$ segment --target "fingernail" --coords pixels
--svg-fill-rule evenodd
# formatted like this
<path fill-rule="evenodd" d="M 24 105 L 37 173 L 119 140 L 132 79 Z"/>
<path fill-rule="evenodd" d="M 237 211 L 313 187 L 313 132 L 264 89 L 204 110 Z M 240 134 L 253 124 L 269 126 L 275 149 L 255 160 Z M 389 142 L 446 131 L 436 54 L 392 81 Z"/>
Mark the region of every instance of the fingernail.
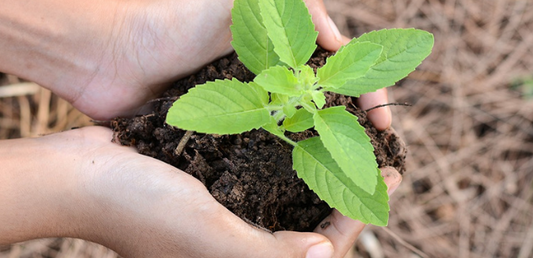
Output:
<path fill-rule="evenodd" d="M 328 22 L 331 30 L 334 34 L 336 40 L 340 42 L 342 41 L 342 36 L 338 28 L 330 17 L 328 15 Z"/>
<path fill-rule="evenodd" d="M 384 180 L 388 187 L 387 191 L 388 195 L 391 195 L 399 186 L 402 181 L 402 177 L 397 171 L 397 170 L 391 167 L 385 167 L 381 169 L 382 173 L 382 176 L 384 176 Z"/>
<path fill-rule="evenodd" d="M 388 188 L 387 192 L 389 196 L 393 194 L 396 190 L 400 184 L 400 182 L 396 183 L 392 185 Z"/>
<path fill-rule="evenodd" d="M 306 257 L 307 258 L 330 258 L 332 257 L 334 252 L 332 244 L 328 242 L 324 243 L 321 243 L 310 247 L 307 252 Z"/>

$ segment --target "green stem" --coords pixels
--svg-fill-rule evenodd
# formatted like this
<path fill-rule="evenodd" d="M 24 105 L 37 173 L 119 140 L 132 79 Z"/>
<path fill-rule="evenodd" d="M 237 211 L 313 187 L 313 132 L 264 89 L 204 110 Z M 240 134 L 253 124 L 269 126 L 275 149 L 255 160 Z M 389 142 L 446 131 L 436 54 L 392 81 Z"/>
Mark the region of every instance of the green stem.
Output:
<path fill-rule="evenodd" d="M 297 147 L 297 143 L 293 141 L 289 138 L 284 135 L 276 135 L 280 138 L 288 143 L 294 147 Z"/>

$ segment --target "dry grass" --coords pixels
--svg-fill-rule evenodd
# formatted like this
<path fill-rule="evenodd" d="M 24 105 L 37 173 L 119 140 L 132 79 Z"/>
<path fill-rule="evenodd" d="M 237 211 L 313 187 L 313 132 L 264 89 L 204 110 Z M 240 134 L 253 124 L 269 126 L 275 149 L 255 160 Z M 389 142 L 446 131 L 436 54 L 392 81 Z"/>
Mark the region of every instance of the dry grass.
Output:
<path fill-rule="evenodd" d="M 33 137 L 91 124 L 89 118 L 75 109 L 66 101 L 57 97 L 49 91 L 33 83 L 23 82 L 16 77 L 9 75 L 4 75 L 0 80 L 0 85 L 5 85 L 0 88 L 0 139 L 4 139 L 24 137 Z"/>
<path fill-rule="evenodd" d="M 533 256 L 533 100 L 526 99 L 519 90 L 511 89 L 511 81 L 533 75 L 533 3 L 525 0 L 398 0 L 359 0 L 328 0 L 326 4 L 333 18 L 345 34 L 356 36 L 373 29 L 400 27 L 416 27 L 434 33 L 436 45 L 432 54 L 417 71 L 389 91 L 392 102 L 410 102 L 414 107 L 394 107 L 394 126 L 409 145 L 408 169 L 403 184 L 393 196 L 390 224 L 387 228 L 370 227 L 362 236 L 356 247 L 355 257 L 516 257 L 525 258 Z M 35 136 L 88 124 L 88 119 L 46 90 L 39 89 L 30 84 L 22 84 L 13 77 L 4 77 L 0 83 L 14 85 L 17 92 L 7 98 L 0 89 L 0 139 Z M 0 250 L 0 257 L 116 257 L 113 253 L 102 247 L 79 240 L 45 239 L 16 245 Z"/>

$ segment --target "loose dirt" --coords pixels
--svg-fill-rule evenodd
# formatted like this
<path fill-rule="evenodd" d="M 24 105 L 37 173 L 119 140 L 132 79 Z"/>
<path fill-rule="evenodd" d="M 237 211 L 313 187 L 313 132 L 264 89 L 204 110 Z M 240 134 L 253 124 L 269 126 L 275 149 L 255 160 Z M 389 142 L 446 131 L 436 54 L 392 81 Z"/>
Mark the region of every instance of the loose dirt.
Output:
<path fill-rule="evenodd" d="M 236 78 L 242 81 L 251 81 L 255 76 L 246 69 L 233 53 L 209 65 L 196 74 L 181 80 L 165 93 L 162 98 L 151 103 L 155 111 L 151 113 L 127 119 L 118 118 L 111 122 L 117 139 L 122 144 L 135 146 L 140 153 L 156 158 L 172 165 L 194 176 L 204 183 L 216 200 L 246 221 L 272 231 L 283 230 L 310 231 L 331 211 L 330 207 L 318 198 L 296 174 L 292 167 L 291 151 L 292 147 L 276 137 L 263 130 L 254 130 L 238 135 L 210 135 L 194 133 L 188 139 L 185 131 L 165 124 L 166 113 L 176 99 L 193 86 L 218 79 L 227 79 Z M 402 173 L 405 169 L 404 164 L 406 149 L 403 143 L 392 131 L 378 132 L 366 118 L 366 113 L 355 106 L 352 98 L 334 94 L 327 95 L 329 106 L 345 105 L 349 111 L 358 116 L 361 124 L 365 126 L 374 146 L 379 166 L 393 166 Z M 310 65 L 315 68 L 325 64 L 325 58 L 332 53 L 319 49 L 311 59 Z M 301 140 L 311 137 L 316 133 L 310 130 L 303 133 L 288 135 L 295 140 Z M 181 142 L 185 143 L 184 148 L 178 147 Z"/>

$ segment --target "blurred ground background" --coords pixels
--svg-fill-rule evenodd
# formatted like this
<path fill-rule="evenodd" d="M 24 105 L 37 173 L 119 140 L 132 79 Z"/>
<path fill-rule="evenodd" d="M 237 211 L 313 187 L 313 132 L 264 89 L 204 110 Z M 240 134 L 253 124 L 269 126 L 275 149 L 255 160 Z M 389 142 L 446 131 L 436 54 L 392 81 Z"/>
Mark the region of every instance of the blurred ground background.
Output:
<path fill-rule="evenodd" d="M 392 209 L 389 227 L 368 227 L 354 249 L 353 257 L 518 257 L 522 258 L 533 257 L 533 2 L 524 0 L 326 0 L 326 4 L 334 21 L 345 35 L 357 36 L 367 31 L 384 28 L 413 27 L 430 31 L 435 35 L 435 46 L 432 54 L 414 73 L 389 90 L 390 102 L 411 103 L 413 107 L 392 107 L 394 118 L 393 125 L 409 146 L 408 167 L 403 183 L 391 199 Z M 23 83 L 16 77 L 3 75 L 0 79 L 0 91 L 0 139 L 35 136 L 90 124 L 90 120 L 72 108 L 64 101 L 33 84 Z M 74 239 L 43 239 L 0 248 L 0 257 L 117 257 L 114 253 L 101 246 Z"/>

